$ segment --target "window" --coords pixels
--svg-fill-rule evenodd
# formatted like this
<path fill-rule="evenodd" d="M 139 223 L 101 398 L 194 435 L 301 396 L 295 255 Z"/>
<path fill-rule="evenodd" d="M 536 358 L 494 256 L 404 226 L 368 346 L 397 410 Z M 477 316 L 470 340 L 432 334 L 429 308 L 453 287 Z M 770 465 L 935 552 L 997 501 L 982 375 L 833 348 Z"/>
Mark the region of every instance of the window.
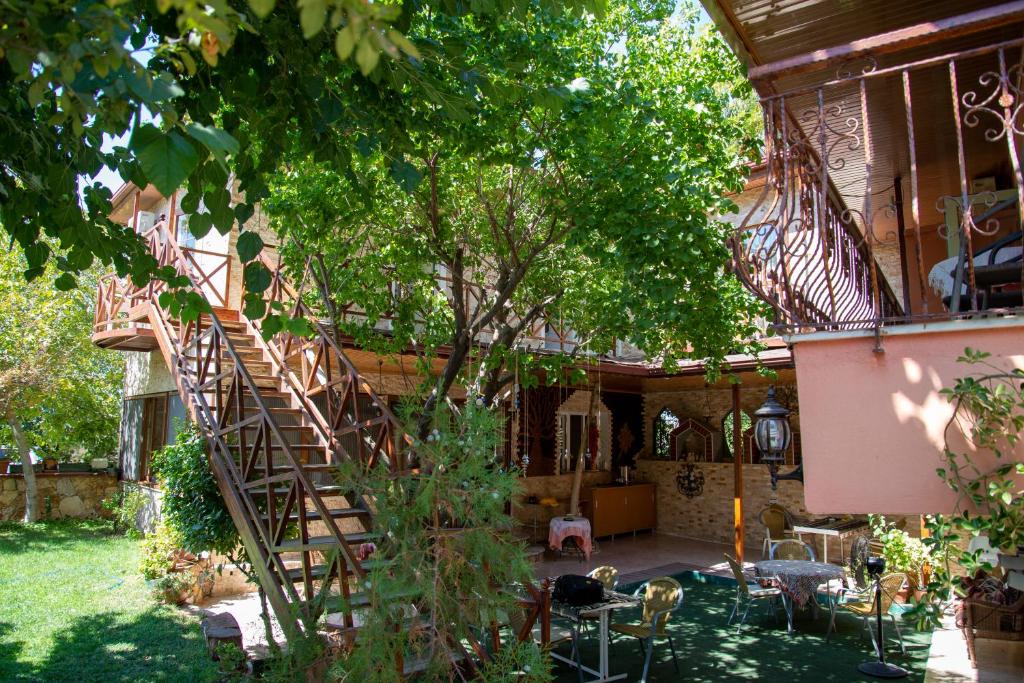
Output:
<path fill-rule="evenodd" d="M 176 223 L 176 239 L 180 247 L 184 249 L 188 248 L 192 249 L 196 248 L 197 241 L 195 236 L 189 231 L 189 215 L 178 215 Z"/>
<path fill-rule="evenodd" d="M 672 412 L 666 408 L 662 410 L 654 420 L 652 454 L 654 458 L 661 459 L 673 459 L 675 455 L 672 451 L 671 433 L 680 426 L 680 419 Z"/>
<path fill-rule="evenodd" d="M 587 469 L 592 469 L 596 460 L 590 452 L 588 437 L 589 416 L 582 414 L 560 414 L 559 419 L 559 427 L 562 437 L 562 449 L 559 460 L 559 473 L 569 473 L 575 471 L 575 464 L 582 444 Z"/>
<path fill-rule="evenodd" d="M 734 432 L 733 421 L 733 411 L 731 411 L 722 419 L 722 428 L 725 446 L 725 453 L 728 457 L 734 455 L 735 451 L 733 441 Z M 752 425 L 752 418 L 745 412 L 741 411 L 741 417 L 740 421 L 741 431 L 741 444 L 745 441 L 745 435 Z M 740 450 L 741 454 L 746 448 L 742 444 Z"/>

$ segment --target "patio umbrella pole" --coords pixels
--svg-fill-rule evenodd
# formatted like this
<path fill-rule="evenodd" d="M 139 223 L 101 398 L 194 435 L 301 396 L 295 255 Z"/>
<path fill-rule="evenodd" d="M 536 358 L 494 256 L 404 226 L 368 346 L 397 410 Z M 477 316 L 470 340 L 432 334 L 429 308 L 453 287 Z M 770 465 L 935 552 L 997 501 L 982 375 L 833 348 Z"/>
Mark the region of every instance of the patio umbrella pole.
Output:
<path fill-rule="evenodd" d="M 881 574 L 875 575 L 875 597 L 877 637 L 876 651 L 878 655 L 878 661 L 861 663 L 857 668 L 863 674 L 877 678 L 894 679 L 906 677 L 909 672 L 898 666 L 885 662 L 884 653 L 884 640 L 882 611 L 881 607 L 882 601 Z"/>

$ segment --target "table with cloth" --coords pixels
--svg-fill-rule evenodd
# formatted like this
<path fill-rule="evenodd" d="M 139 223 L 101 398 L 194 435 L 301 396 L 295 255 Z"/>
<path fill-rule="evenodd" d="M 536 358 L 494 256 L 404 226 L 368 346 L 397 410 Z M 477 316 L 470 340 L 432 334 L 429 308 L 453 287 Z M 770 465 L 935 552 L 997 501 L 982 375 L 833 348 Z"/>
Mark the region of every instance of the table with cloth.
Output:
<path fill-rule="evenodd" d="M 589 560 L 592 550 L 591 522 L 585 517 L 555 517 L 550 520 L 548 542 L 551 549 L 560 551 L 566 538 L 574 538 L 578 546 L 585 556 Z"/>
<path fill-rule="evenodd" d="M 817 608 L 817 590 L 819 586 L 833 580 L 844 581 L 845 573 L 843 568 L 833 564 L 800 560 L 769 560 L 755 563 L 754 567 L 757 576 L 761 578 L 771 578 L 777 580 L 783 595 L 783 600 L 786 610 L 789 633 L 793 631 L 792 616 L 794 606 L 800 608 L 809 604 Z"/>

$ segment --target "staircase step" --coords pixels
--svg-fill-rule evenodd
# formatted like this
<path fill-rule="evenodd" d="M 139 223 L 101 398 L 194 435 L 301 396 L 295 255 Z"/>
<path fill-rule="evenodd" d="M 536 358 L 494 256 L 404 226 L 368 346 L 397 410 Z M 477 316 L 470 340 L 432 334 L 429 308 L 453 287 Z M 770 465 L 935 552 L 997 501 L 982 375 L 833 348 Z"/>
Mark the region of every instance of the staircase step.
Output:
<path fill-rule="evenodd" d="M 390 566 L 393 562 L 389 560 L 375 560 L 369 559 L 359 563 L 362 568 L 366 571 L 370 571 L 382 567 Z M 312 567 L 310 572 L 313 580 L 321 580 L 326 574 L 326 564 L 319 564 Z M 303 568 L 299 567 L 287 571 L 287 577 L 294 583 L 300 582 L 304 580 Z"/>
<path fill-rule="evenodd" d="M 351 492 L 344 487 L 336 485 L 315 486 L 316 492 L 323 497 L 334 497 L 344 495 Z M 264 486 L 252 488 L 248 490 L 251 495 L 265 495 L 267 492 L 267 488 Z M 274 493 L 278 495 L 286 495 L 290 487 L 281 486 L 273 489 Z"/>
<path fill-rule="evenodd" d="M 274 547 L 272 551 L 282 553 L 308 551 L 324 551 L 337 547 L 337 541 L 332 535 L 311 537 L 304 542 L 300 539 L 292 539 L 286 540 Z M 381 534 L 374 532 L 359 532 L 361 533 L 344 534 L 345 541 L 350 545 L 355 545 L 379 539 Z"/>
<path fill-rule="evenodd" d="M 370 515 L 369 511 L 361 508 L 342 508 L 340 509 L 330 510 L 330 517 L 334 519 L 347 519 Z M 311 510 L 306 513 L 306 519 L 309 521 L 320 521 L 322 518 L 319 512 L 315 510 Z M 297 522 L 299 518 L 298 513 L 292 513 L 287 518 L 286 522 Z M 269 520 L 269 515 L 264 514 L 260 517 L 265 521 Z"/>

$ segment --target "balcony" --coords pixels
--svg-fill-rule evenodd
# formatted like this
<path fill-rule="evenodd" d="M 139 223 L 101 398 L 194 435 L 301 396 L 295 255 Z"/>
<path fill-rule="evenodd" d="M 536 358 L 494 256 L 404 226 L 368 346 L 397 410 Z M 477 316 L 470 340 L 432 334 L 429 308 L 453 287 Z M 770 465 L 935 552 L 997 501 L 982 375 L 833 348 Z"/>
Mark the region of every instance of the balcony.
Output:
<path fill-rule="evenodd" d="M 1024 131 L 1024 42 L 1015 24 L 918 44 L 905 50 L 881 50 L 837 63 L 828 56 L 842 50 L 820 49 L 821 61 L 793 59 L 803 67 L 789 70 L 783 62 L 751 69 L 761 100 L 765 133 L 765 162 L 737 203 L 742 207 L 730 240 L 736 275 L 774 310 L 773 326 L 794 348 L 803 432 L 807 508 L 814 512 L 934 512 L 949 510 L 953 496 L 936 476 L 952 409 L 939 391 L 970 371 L 955 361 L 967 346 L 990 351 L 1002 367 L 1024 367 L 1020 346 L 1024 324 L 1021 230 L 1024 225 L 1021 143 Z"/>

